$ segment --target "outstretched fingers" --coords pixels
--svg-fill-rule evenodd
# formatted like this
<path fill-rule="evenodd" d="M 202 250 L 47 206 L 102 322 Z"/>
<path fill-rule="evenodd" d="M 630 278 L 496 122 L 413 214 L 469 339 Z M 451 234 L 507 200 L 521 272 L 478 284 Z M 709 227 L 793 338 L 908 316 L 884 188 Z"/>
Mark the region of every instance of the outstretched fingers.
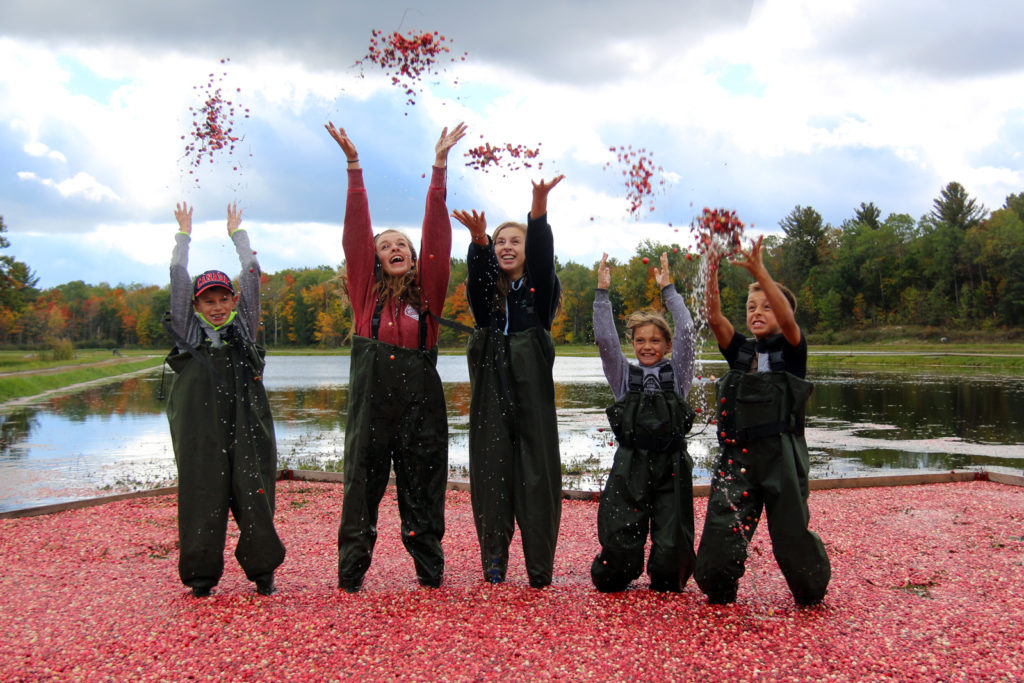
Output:
<path fill-rule="evenodd" d="M 672 283 L 668 260 L 667 252 L 662 252 L 660 259 L 661 268 L 654 268 L 653 271 L 654 277 L 660 288 L 664 288 Z"/>
<path fill-rule="evenodd" d="M 467 131 L 467 127 L 464 122 L 460 122 L 449 132 L 448 127 L 444 128 L 438 141 L 435 147 L 437 154 L 443 154 L 447 155 L 448 151 L 459 141 L 464 137 Z"/>
<path fill-rule="evenodd" d="M 174 215 L 179 227 L 179 231 L 189 234 L 191 233 L 191 226 L 193 207 L 188 206 L 186 202 L 181 202 L 176 204 Z"/>
<path fill-rule="evenodd" d="M 335 127 L 334 123 L 329 121 L 325 126 L 327 131 L 343 151 L 350 163 L 358 161 L 358 153 L 356 147 L 343 128 L 339 127 Z"/>
<path fill-rule="evenodd" d="M 458 221 L 464 225 L 469 229 L 474 242 L 479 242 L 486 243 L 486 229 L 487 225 L 484 211 L 478 212 L 475 210 L 470 211 L 462 210 L 454 210 L 451 215 Z"/>
<path fill-rule="evenodd" d="M 548 182 L 542 179 L 539 183 L 531 180 L 535 192 L 542 192 L 546 194 L 552 190 L 558 184 L 565 178 L 564 174 L 560 174 Z"/>
<path fill-rule="evenodd" d="M 237 207 L 237 202 L 233 202 L 227 205 L 227 228 L 229 236 L 236 230 L 238 229 L 242 220 L 242 210 Z"/>
<path fill-rule="evenodd" d="M 598 267 L 598 281 L 597 288 L 606 290 L 610 288 L 610 267 L 607 266 L 607 253 L 603 253 L 602 258 Z"/>

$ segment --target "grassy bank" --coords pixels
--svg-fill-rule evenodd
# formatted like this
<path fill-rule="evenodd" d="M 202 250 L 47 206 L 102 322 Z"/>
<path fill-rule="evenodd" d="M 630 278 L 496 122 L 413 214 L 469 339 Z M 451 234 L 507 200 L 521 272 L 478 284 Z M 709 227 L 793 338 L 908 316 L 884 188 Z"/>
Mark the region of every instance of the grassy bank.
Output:
<path fill-rule="evenodd" d="M 119 350 L 117 356 L 109 349 L 75 349 L 73 358 L 65 360 L 46 360 L 47 351 L 0 350 L 0 376 L 11 372 L 45 371 L 57 368 L 70 368 L 101 363 L 114 363 L 164 355 L 165 351 L 149 349 Z"/>
<path fill-rule="evenodd" d="M 5 373 L 17 372 L 20 374 L 8 374 L 0 375 L 0 403 L 23 397 L 34 396 L 56 389 L 151 368 L 158 368 L 162 363 L 163 355 L 147 352 L 126 353 L 124 356 L 111 360 L 109 350 L 102 352 L 102 362 L 92 359 L 77 357 L 71 361 L 57 362 L 42 362 L 40 366 L 32 368 L 17 367 L 18 363 L 4 364 L 0 358 L 0 365 Z M 30 365 L 38 361 L 29 361 L 24 361 Z"/>

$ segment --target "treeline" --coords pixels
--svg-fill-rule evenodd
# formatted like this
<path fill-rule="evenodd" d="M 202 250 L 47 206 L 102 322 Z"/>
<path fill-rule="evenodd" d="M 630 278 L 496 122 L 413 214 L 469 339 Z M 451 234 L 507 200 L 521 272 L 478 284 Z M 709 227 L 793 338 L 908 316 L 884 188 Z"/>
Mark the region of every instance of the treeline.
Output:
<path fill-rule="evenodd" d="M 839 227 L 828 225 L 814 208 L 798 206 L 779 223 L 784 234 L 767 238 L 766 265 L 776 278 L 799 295 L 798 320 L 804 329 L 826 340 L 846 331 L 896 325 L 950 329 L 996 329 L 1024 325 L 1024 193 L 1009 195 L 1001 208 L 990 213 L 955 182 L 943 188 L 930 213 L 916 220 L 908 214 L 891 213 L 883 219 L 881 210 L 872 203 L 863 203 Z M 77 281 L 40 291 L 31 268 L 10 256 L 0 256 L 0 345 L 39 348 L 65 338 L 80 347 L 169 347 L 172 343 L 160 323 L 169 306 L 168 287 L 91 285 Z M 352 314 L 344 289 L 344 267 L 320 266 L 262 275 L 262 341 L 269 347 L 341 346 L 349 343 Z M 627 262 L 612 261 L 612 304 L 619 315 L 661 303 L 652 272 L 662 251 L 669 251 L 674 280 L 694 311 L 699 303 L 692 298 L 701 260 L 689 255 L 681 245 L 644 240 Z M 551 331 L 558 343 L 588 343 L 593 340 L 591 315 L 597 264 L 556 264 L 563 291 L 562 306 Z M 722 308 L 739 329 L 744 329 L 747 276 L 742 268 L 721 269 Z M 452 258 L 452 274 L 444 316 L 470 326 L 473 321 L 465 297 L 466 262 Z M 463 344 L 466 335 L 442 327 L 442 345 Z M 9 247 L 3 223 L 0 217 L 0 249 Z"/>

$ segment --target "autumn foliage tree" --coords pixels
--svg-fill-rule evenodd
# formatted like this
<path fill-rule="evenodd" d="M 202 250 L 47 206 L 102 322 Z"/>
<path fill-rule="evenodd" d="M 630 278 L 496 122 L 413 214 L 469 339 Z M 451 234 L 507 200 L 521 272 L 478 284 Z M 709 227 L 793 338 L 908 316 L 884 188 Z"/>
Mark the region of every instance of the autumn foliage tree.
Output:
<path fill-rule="evenodd" d="M 957 183 L 949 183 L 935 200 L 933 211 L 917 220 L 905 213 L 884 213 L 871 202 L 862 202 L 839 227 L 830 226 L 812 206 L 798 206 L 780 222 L 784 233 L 765 237 L 765 263 L 771 273 L 799 295 L 797 318 L 805 332 L 827 339 L 838 334 L 893 325 L 947 331 L 1024 326 L 1024 192 L 1007 196 L 1004 205 L 990 214 Z M 169 348 L 172 343 L 160 323 L 169 306 L 168 286 L 71 282 L 40 291 L 32 268 L 5 253 L 0 255 L 0 346 L 42 348 L 56 339 L 68 339 L 77 346 Z M 262 324 L 258 340 L 270 347 L 339 347 L 351 342 L 352 316 L 344 281 L 344 267 L 316 266 L 261 275 Z M 679 245 L 645 239 L 627 259 L 611 259 L 612 283 L 610 294 L 620 325 L 631 310 L 661 307 L 661 297 L 652 273 L 663 251 L 668 251 L 673 280 L 692 312 L 698 313 L 703 302 L 692 298 L 701 257 Z M 551 327 L 557 343 L 592 344 L 592 310 L 597 264 L 568 262 L 555 264 L 562 286 L 561 307 Z M 750 278 L 742 268 L 722 267 L 719 274 L 722 310 L 738 329 L 745 329 L 744 307 Z M 465 293 L 466 262 L 454 258 L 443 316 L 471 327 L 473 323 Z M 467 334 L 442 327 L 440 344 L 450 349 L 465 345 Z M 10 246 L 0 217 L 0 252 Z"/>

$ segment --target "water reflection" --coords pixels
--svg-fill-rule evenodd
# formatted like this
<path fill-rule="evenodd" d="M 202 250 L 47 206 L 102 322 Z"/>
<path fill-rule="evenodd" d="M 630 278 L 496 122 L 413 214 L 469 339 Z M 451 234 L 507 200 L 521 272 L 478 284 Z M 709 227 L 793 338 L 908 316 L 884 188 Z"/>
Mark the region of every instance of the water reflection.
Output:
<path fill-rule="evenodd" d="M 1024 456 L 1024 384 L 999 377 L 972 377 L 844 371 L 814 375 L 816 388 L 810 403 L 807 435 L 815 478 L 976 468 L 1020 474 Z M 155 374 L 52 399 L 40 404 L 0 414 L 0 510 L 84 497 L 102 490 L 147 487 L 173 481 L 175 472 L 163 402 L 159 400 L 160 374 Z M 271 356 L 265 376 L 276 423 L 281 465 L 340 470 L 348 399 L 348 358 L 325 356 Z M 598 488 L 615 452 L 603 410 L 612 399 L 597 358 L 557 358 L 555 370 L 560 442 L 567 485 Z M 454 478 L 465 478 L 468 465 L 468 418 L 470 398 L 466 360 L 460 356 L 442 356 L 438 361 L 447 399 L 450 431 L 450 464 Z M 698 424 L 691 435 L 690 452 L 695 461 L 695 478 L 702 483 L 709 480 L 708 468 L 716 447 L 713 429 Z M 714 390 L 706 380 L 694 387 L 693 403 L 709 410 Z M 721 372 L 724 366 L 706 362 L 706 372 Z"/>

